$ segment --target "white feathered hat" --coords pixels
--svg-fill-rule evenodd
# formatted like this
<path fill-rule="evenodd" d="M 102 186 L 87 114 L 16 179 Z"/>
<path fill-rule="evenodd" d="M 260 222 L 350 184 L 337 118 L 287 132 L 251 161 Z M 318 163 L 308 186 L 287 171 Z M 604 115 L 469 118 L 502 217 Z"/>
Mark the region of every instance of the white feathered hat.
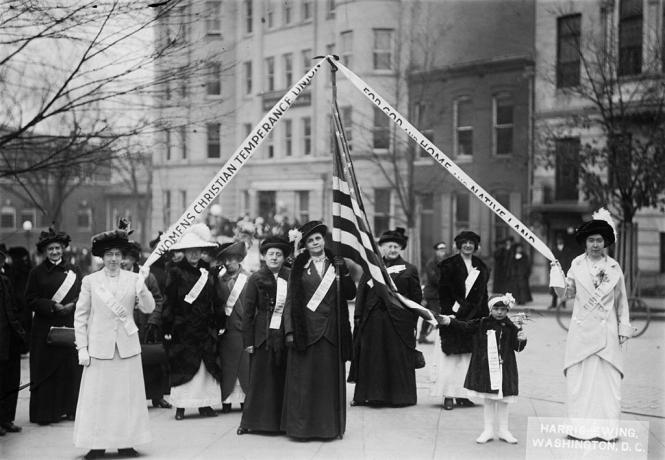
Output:
<path fill-rule="evenodd" d="M 210 230 L 204 223 L 197 223 L 187 230 L 179 241 L 168 249 L 171 250 L 180 250 L 196 248 L 218 247 L 216 243 L 212 242 L 213 238 Z"/>

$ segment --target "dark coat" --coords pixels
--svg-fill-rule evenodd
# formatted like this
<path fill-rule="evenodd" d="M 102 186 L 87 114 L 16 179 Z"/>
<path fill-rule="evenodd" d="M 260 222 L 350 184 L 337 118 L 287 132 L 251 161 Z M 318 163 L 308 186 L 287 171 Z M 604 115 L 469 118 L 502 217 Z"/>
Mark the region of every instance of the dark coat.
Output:
<path fill-rule="evenodd" d="M 457 254 L 442 261 L 439 266 L 441 274 L 439 285 L 439 297 L 442 315 L 454 315 L 459 321 L 467 321 L 481 318 L 490 314 L 487 306 L 488 298 L 487 285 L 489 278 L 489 268 L 478 258 L 472 255 L 472 266 L 480 271 L 479 275 L 466 298 L 465 295 L 465 281 L 468 274 L 466 267 L 461 255 Z M 443 352 L 447 354 L 455 354 L 470 353 L 472 349 L 472 337 L 463 331 L 440 328 L 441 344 Z M 461 306 L 457 312 L 452 311 L 456 301 Z"/>
<path fill-rule="evenodd" d="M 142 344 L 146 343 L 146 330 L 149 325 L 156 326 L 161 332 L 164 298 L 157 279 L 151 271 L 145 281 L 146 286 L 152 295 L 155 302 L 155 308 L 151 313 L 147 314 L 142 312 L 137 308 L 134 309 L 134 320 L 139 330 L 139 339 Z M 134 266 L 133 272 L 138 273 L 138 266 Z"/>
<path fill-rule="evenodd" d="M 471 359 L 464 384 L 465 388 L 481 393 L 498 394 L 498 390 L 491 390 L 487 352 L 487 331 L 492 329 L 496 331 L 497 343 L 499 354 L 502 361 L 502 388 L 504 396 L 518 396 L 518 372 L 515 351 L 520 352 L 526 347 L 526 341 L 516 340 L 519 329 L 509 318 L 499 321 L 489 316 L 464 323 L 453 318 L 449 327 L 462 331 L 473 334 L 473 349 Z"/>
<path fill-rule="evenodd" d="M 520 259 L 516 259 L 514 254 L 510 262 L 508 272 L 508 279 L 506 291 L 512 293 L 518 305 L 524 304 L 533 300 L 531 293 L 529 282 L 529 278 L 531 273 L 531 263 L 529 257 L 524 253 Z"/>
<path fill-rule="evenodd" d="M 434 302 L 438 309 L 440 271 L 439 266 L 440 261 L 434 256 L 428 260 L 425 265 L 425 286 L 423 292 L 423 296 L 429 303 Z"/>
<path fill-rule="evenodd" d="M 283 320 L 279 329 L 270 330 L 269 326 L 276 300 L 277 282 L 271 271 L 265 266 L 250 276 L 246 289 L 244 302 L 245 308 L 242 325 L 243 335 L 243 343 L 245 348 L 252 346 L 259 348 L 268 340 L 267 347 L 278 351 L 283 350 L 284 330 Z M 281 267 L 278 277 L 288 281 L 290 273 L 289 268 Z"/>
<path fill-rule="evenodd" d="M 78 268 L 65 262 L 55 265 L 47 259 L 30 272 L 26 288 L 26 300 L 29 307 L 34 313 L 30 345 L 31 396 L 30 403 L 30 421 L 34 423 L 47 423 L 59 421 L 63 414 L 73 415 L 75 411 L 82 370 L 79 364 L 75 348 L 54 347 L 46 343 L 50 326 L 62 326 L 73 327 L 74 309 L 67 315 L 58 315 L 53 312 L 55 301 L 51 299 L 66 277 L 66 272 L 70 270 L 76 274 L 76 281 L 60 304 L 76 303 L 81 289 L 82 276 Z"/>
<path fill-rule="evenodd" d="M 209 273 L 207 283 L 197 298 L 192 304 L 185 302 L 185 297 L 200 277 L 200 270 L 184 260 L 170 266 L 167 273 L 167 280 L 162 321 L 163 333 L 173 336 L 167 348 L 171 370 L 171 386 L 178 386 L 191 380 L 203 362 L 208 372 L 217 380 L 221 380 L 221 372 L 217 355 L 218 331 L 224 328 L 226 319 L 222 301 L 218 298 L 217 280 L 213 273 Z"/>
<path fill-rule="evenodd" d="M 11 284 L 9 278 L 0 271 L 0 361 L 4 361 L 9 359 L 10 349 L 15 349 L 17 344 L 22 348 L 26 348 L 27 340 L 21 322 L 19 307 Z"/>
<path fill-rule="evenodd" d="M 336 283 L 332 284 L 317 309 L 314 313 L 305 306 L 315 292 L 322 279 L 313 265 L 305 266 L 310 258 L 309 253 L 305 251 L 295 259 L 290 276 L 287 297 L 283 319 L 286 335 L 293 333 L 296 350 L 303 351 L 324 337 L 335 346 L 338 342 L 336 310 L 337 306 L 337 290 Z M 345 265 L 341 265 L 340 270 L 342 299 L 340 299 L 341 337 L 341 345 L 343 360 L 350 360 L 352 352 L 351 335 L 347 300 L 353 299 L 356 294 L 356 287 Z M 325 271 L 333 263 L 334 257 L 330 251 L 326 250 Z"/>

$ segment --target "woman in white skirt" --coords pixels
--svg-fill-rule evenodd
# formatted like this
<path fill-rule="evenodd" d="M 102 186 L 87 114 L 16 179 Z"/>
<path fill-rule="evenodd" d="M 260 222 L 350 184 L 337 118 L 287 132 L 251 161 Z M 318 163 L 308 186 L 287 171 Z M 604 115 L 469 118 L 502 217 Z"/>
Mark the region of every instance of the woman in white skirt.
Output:
<path fill-rule="evenodd" d="M 144 270 L 134 273 L 120 269 L 123 254 L 128 248 L 128 232 L 122 228 L 96 235 L 92 239 L 92 255 L 103 258 L 104 268 L 83 278 L 81 290 L 76 306 L 74 323 L 79 362 L 84 368 L 80 389 L 74 428 L 74 446 L 90 449 L 85 458 L 101 458 L 107 449 L 116 448 L 122 456 L 138 456 L 133 446 L 152 441 L 148 424 L 149 418 L 145 399 L 138 330 L 133 320 L 133 311 L 136 304 L 143 313 L 151 313 L 155 306 L 153 297 L 143 282 L 148 272 Z"/>
<path fill-rule="evenodd" d="M 607 211 L 602 210 L 590 221 L 585 223 L 576 231 L 575 238 L 585 249 L 585 253 L 574 259 L 567 274 L 565 291 L 558 289 L 557 295 L 575 299 L 566 345 L 564 373 L 566 377 L 568 415 L 573 429 L 570 437 L 586 440 L 598 438 L 608 441 L 616 438 L 620 412 L 621 380 L 623 376 L 623 354 L 622 345 L 633 333 L 629 322 L 628 303 L 623 273 L 617 261 L 606 255 L 605 248 L 615 242 L 613 223 Z"/>

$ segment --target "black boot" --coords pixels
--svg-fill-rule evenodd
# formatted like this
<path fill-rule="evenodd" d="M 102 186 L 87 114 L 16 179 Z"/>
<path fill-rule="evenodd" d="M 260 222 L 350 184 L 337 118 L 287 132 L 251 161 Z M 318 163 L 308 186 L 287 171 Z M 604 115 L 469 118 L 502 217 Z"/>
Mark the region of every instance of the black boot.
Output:
<path fill-rule="evenodd" d="M 453 398 L 444 398 L 444 401 L 443 406 L 444 410 L 452 410 L 454 406 L 453 405 Z"/>
<path fill-rule="evenodd" d="M 232 405 L 229 403 L 223 403 L 221 412 L 224 413 L 230 413 Z"/>
<path fill-rule="evenodd" d="M 183 408 L 177 408 L 176 411 L 175 418 L 176 420 L 180 420 L 184 419 L 184 413 L 185 409 Z"/>
<path fill-rule="evenodd" d="M 217 415 L 213 409 L 209 406 L 205 406 L 207 407 L 200 407 L 198 410 L 200 414 L 201 415 L 207 417 L 216 417 Z"/>
<path fill-rule="evenodd" d="M 118 454 L 124 457 L 137 457 L 140 455 L 139 454 L 134 448 L 130 447 L 128 448 L 122 448 L 118 449 Z"/>
<path fill-rule="evenodd" d="M 83 457 L 86 459 L 95 459 L 104 457 L 105 451 L 104 449 L 92 449 Z"/>

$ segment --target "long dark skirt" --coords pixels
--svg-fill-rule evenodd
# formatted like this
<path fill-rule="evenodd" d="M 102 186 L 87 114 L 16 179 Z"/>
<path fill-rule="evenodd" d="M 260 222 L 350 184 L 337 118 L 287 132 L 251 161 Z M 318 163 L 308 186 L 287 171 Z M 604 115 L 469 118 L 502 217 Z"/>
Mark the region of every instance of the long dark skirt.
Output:
<path fill-rule="evenodd" d="M 275 353 L 263 344 L 250 357 L 250 370 L 249 387 L 246 394 L 240 427 L 250 431 L 273 432 L 279 432 L 281 420 L 286 368 L 283 359 L 277 359 Z"/>
<path fill-rule="evenodd" d="M 244 349 L 242 335 L 242 331 L 228 330 L 221 336 L 220 347 L 221 367 L 222 377 L 221 382 L 222 400 L 226 399 L 233 391 L 237 380 L 239 380 L 243 392 L 247 392 L 249 384 L 249 355 Z"/>
<path fill-rule="evenodd" d="M 302 352 L 292 349 L 288 353 L 285 390 L 281 428 L 288 436 L 296 438 L 334 438 L 344 433 L 346 400 L 344 378 L 343 372 L 341 372 L 336 346 L 323 338 Z M 340 385 L 343 395 L 340 408 Z"/>
<path fill-rule="evenodd" d="M 415 358 L 414 349 L 406 346 L 398 334 L 386 310 L 374 308 L 367 319 L 359 337 L 360 343 L 357 351 L 359 355 L 356 364 L 356 385 L 354 395 L 354 401 L 361 403 L 401 406 L 413 405 L 417 403 L 417 395 L 414 360 Z"/>
<path fill-rule="evenodd" d="M 167 363 L 146 363 L 142 362 L 142 367 L 144 379 L 146 398 L 152 400 L 159 400 L 165 395 L 170 393 L 170 383 Z"/>
<path fill-rule="evenodd" d="M 65 415 L 75 416 L 82 371 L 82 367 L 78 365 L 77 351 L 73 348 L 57 347 L 46 344 L 46 337 L 38 337 L 44 341 L 40 345 L 35 344 L 31 349 L 30 360 L 31 389 L 29 411 L 29 418 L 32 423 L 51 423 L 58 422 Z"/>

